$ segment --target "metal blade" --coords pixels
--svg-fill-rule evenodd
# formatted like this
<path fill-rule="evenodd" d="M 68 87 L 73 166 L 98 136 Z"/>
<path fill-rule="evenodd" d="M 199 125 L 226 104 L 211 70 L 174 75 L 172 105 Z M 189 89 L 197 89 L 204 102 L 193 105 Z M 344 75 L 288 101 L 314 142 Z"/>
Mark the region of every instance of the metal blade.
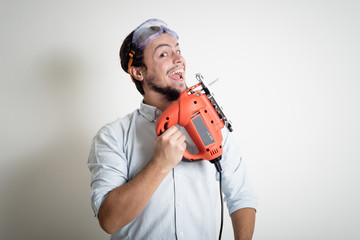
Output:
<path fill-rule="evenodd" d="M 214 108 L 218 114 L 220 119 L 223 120 L 225 125 L 229 130 L 231 132 L 233 131 L 231 122 L 226 116 L 223 111 L 222 107 L 216 102 L 213 92 L 211 91 L 209 87 L 210 85 L 205 81 L 203 76 L 199 73 L 197 74 L 196 75 L 196 79 L 202 84 L 203 90 L 212 104 Z M 210 83 L 211 85 L 220 79 L 216 78 L 213 82 Z"/>

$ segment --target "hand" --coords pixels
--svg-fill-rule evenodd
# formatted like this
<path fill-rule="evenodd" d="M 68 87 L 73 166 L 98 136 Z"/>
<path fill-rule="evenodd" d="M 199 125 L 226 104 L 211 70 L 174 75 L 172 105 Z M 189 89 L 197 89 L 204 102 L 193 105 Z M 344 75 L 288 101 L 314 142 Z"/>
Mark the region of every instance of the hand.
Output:
<path fill-rule="evenodd" d="M 168 129 L 161 135 L 155 138 L 154 143 L 154 152 L 153 161 L 160 161 L 161 166 L 168 167 L 171 169 L 177 165 L 182 159 L 184 152 L 186 149 L 186 142 L 185 144 L 186 137 L 180 131 L 176 126 L 173 126 Z"/>

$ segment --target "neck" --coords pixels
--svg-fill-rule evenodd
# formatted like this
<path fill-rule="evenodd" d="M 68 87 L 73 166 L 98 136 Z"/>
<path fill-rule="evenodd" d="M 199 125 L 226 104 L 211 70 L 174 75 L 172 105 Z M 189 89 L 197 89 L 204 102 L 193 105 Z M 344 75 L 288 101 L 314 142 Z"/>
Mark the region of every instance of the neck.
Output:
<path fill-rule="evenodd" d="M 145 93 L 144 96 L 144 103 L 148 104 L 149 105 L 154 106 L 163 112 L 166 108 L 170 106 L 173 102 L 166 99 L 166 97 L 161 94 L 153 92 L 149 92 L 151 93 Z"/>

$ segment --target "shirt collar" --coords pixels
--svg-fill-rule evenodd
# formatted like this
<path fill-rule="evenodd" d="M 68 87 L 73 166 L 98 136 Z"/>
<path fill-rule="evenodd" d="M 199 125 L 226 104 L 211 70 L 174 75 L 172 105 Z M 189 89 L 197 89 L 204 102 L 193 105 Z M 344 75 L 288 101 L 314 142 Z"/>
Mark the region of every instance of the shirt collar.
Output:
<path fill-rule="evenodd" d="M 153 106 L 145 104 L 142 100 L 139 111 L 141 115 L 145 118 L 150 121 L 154 121 L 155 120 L 160 116 L 162 112 L 160 110 Z"/>

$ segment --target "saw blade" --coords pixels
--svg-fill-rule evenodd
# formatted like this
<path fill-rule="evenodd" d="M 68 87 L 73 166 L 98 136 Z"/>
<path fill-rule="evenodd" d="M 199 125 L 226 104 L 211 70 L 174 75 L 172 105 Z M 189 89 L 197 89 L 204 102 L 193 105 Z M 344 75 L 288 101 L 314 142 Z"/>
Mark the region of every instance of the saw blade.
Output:
<path fill-rule="evenodd" d="M 205 81 L 203 76 L 201 76 L 203 75 L 199 73 L 197 74 L 196 75 L 196 79 L 202 84 L 202 88 L 204 92 L 205 93 L 212 104 L 214 108 L 218 114 L 220 119 L 223 120 L 225 125 L 229 130 L 231 132 L 233 131 L 232 124 L 230 120 L 228 119 L 224 113 L 223 109 L 217 102 L 214 97 L 214 93 L 210 90 L 210 85 Z M 218 80 L 217 78 L 216 80 L 211 83 L 212 84 Z"/>

